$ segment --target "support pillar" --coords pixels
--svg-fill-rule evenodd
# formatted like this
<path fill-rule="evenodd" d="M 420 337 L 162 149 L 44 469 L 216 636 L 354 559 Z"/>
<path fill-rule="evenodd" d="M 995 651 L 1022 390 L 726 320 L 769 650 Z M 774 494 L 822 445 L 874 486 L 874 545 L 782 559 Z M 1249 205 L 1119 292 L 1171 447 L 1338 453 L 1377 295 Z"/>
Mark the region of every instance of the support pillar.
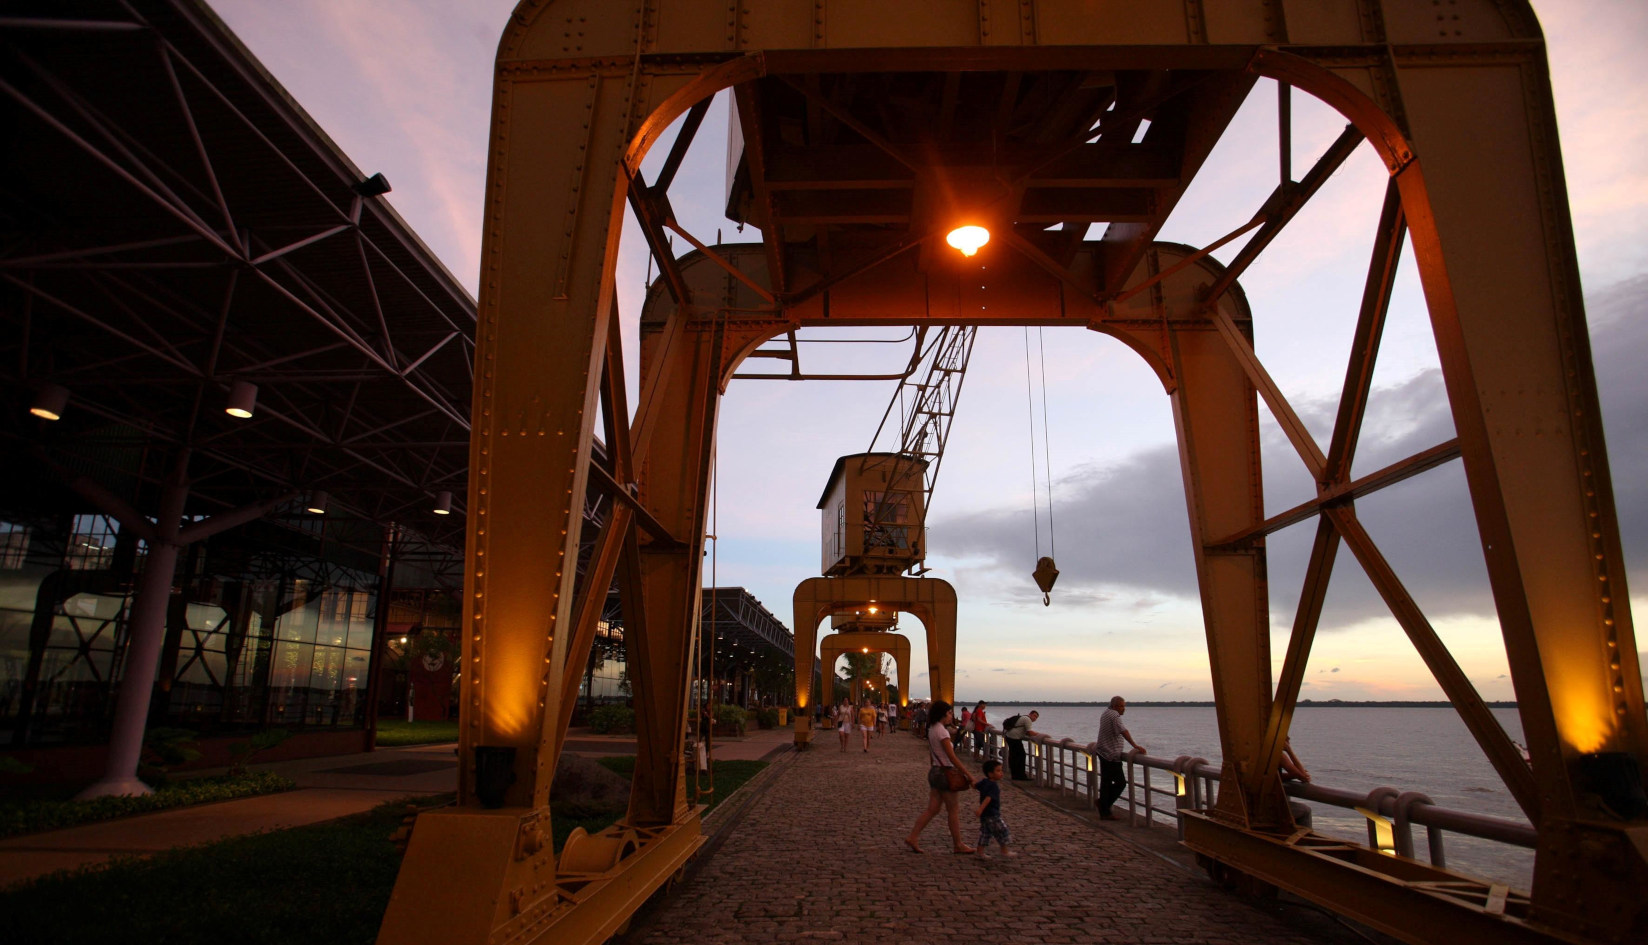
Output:
<path fill-rule="evenodd" d="M 154 680 L 166 633 L 166 619 L 179 553 L 178 533 L 189 488 L 185 471 L 188 457 L 185 452 L 163 488 L 155 527 L 133 602 L 128 648 L 116 703 L 104 775 L 76 797 L 82 801 L 105 796 L 144 795 L 153 792 L 137 775 L 152 697 Z"/>

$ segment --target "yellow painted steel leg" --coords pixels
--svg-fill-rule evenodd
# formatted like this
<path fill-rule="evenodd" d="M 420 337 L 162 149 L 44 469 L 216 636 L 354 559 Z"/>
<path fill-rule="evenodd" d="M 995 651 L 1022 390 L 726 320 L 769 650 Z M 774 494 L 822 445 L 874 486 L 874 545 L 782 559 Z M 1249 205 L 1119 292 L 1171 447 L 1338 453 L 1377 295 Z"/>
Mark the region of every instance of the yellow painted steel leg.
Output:
<path fill-rule="evenodd" d="M 793 595 L 796 633 L 798 699 L 805 662 L 811 660 L 811 648 L 816 645 L 818 624 L 827 614 L 875 602 L 917 618 L 924 626 L 928 651 L 930 684 L 933 697 L 953 701 L 956 643 L 956 598 L 954 588 L 946 582 L 935 578 L 849 576 L 833 578 L 811 578 L 798 585 Z M 802 657 L 803 646 L 808 647 L 808 656 Z M 823 669 L 826 675 L 831 670 L 827 664 Z"/>
<path fill-rule="evenodd" d="M 1283 799 L 1262 810 L 1252 809 L 1255 799 L 1243 795 L 1236 759 L 1255 757 L 1262 743 L 1271 699 L 1268 597 L 1263 544 L 1233 551 L 1208 549 L 1209 542 L 1263 521 L 1256 390 L 1218 332 L 1201 329 L 1175 329 L 1170 340 L 1178 386 L 1172 396 L 1210 658 L 1224 767 L 1217 809 L 1220 815 L 1244 826 L 1281 828 L 1292 824 Z"/>
<path fill-rule="evenodd" d="M 1421 160 L 1398 176 L 1431 315 L 1540 800 L 1541 842 L 1535 868 L 1535 915 L 1609 935 L 1648 934 L 1648 913 L 1639 894 L 1648 884 L 1648 821 L 1639 811 L 1634 823 L 1623 820 L 1622 784 L 1633 770 L 1640 784 L 1648 758 L 1648 727 L 1575 258 L 1567 216 L 1547 73 L 1536 53 L 1508 63 L 1453 69 L 1415 64 L 1400 71 L 1403 100 Z M 1602 902 L 1636 904 L 1622 912 L 1598 908 Z"/>

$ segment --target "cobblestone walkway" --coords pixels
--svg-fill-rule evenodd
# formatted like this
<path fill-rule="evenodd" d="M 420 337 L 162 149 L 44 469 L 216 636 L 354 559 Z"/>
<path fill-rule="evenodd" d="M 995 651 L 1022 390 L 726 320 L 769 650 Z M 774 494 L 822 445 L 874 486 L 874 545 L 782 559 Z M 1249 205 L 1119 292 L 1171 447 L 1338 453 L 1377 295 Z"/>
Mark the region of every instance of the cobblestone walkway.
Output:
<path fill-rule="evenodd" d="M 856 747 L 843 754 L 832 741 L 820 741 L 808 752 L 783 757 L 720 847 L 682 883 L 637 916 L 635 928 L 620 940 L 638 945 L 843 941 L 878 945 L 992 943 L 1321 943 L 1362 941 L 1347 930 L 1303 907 L 1254 906 L 1167 862 L 1123 838 L 1129 827 L 1091 824 L 1043 804 L 1004 780 L 1003 811 L 1021 856 L 1015 859 L 952 855 L 942 813 L 923 835 L 924 855 L 912 854 L 901 843 L 926 803 L 924 744 L 903 733 L 875 738 L 869 754 Z M 977 819 L 967 817 L 963 793 L 963 836 L 973 843 Z"/>

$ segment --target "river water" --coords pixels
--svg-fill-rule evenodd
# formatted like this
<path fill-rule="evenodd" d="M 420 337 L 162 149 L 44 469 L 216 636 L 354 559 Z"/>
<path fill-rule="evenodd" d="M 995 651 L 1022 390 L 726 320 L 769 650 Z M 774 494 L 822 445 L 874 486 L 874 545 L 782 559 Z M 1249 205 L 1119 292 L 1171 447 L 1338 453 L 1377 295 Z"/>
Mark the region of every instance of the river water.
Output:
<path fill-rule="evenodd" d="M 1440 807 L 1471 811 L 1524 823 L 1528 822 L 1453 708 L 1300 706 L 1290 728 L 1291 742 L 1317 785 L 1364 793 L 1380 786 L 1424 792 Z M 1158 707 L 1130 705 L 1123 719 L 1136 741 L 1155 757 L 1201 756 L 1217 766 L 1221 756 L 1213 707 Z M 1445 842 L 1448 869 L 1503 882 L 1526 892 L 1532 884 L 1533 851 L 1448 832 Z M 989 705 L 986 718 L 997 726 L 1010 715 L 1036 708 L 1041 712 L 1034 730 L 1058 738 L 1070 737 L 1084 744 L 1095 740 L 1102 707 L 1047 707 L 1004 703 Z M 1366 821 L 1356 812 L 1313 803 L 1313 827 L 1320 833 L 1367 842 Z M 1511 738 L 1522 743 L 1521 725 L 1515 709 L 1493 709 L 1493 713 Z M 1414 843 L 1420 859 L 1426 859 L 1424 827 L 1414 828 Z"/>

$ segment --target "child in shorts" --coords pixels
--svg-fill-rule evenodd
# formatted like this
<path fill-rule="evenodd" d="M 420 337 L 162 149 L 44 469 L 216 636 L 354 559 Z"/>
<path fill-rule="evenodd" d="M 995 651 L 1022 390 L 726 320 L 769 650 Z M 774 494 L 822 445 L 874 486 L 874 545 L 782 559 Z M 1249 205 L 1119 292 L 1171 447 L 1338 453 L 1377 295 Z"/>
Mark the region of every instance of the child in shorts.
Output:
<path fill-rule="evenodd" d="M 977 847 L 979 856 L 986 855 L 986 849 L 992 837 L 999 843 L 1003 856 L 1014 857 L 1019 854 L 1009 848 L 1011 837 L 1010 831 L 1001 816 L 1001 791 L 999 783 L 1004 775 L 1001 762 L 992 760 L 983 764 L 984 777 L 974 784 L 981 800 L 977 811 L 980 832 Z"/>

